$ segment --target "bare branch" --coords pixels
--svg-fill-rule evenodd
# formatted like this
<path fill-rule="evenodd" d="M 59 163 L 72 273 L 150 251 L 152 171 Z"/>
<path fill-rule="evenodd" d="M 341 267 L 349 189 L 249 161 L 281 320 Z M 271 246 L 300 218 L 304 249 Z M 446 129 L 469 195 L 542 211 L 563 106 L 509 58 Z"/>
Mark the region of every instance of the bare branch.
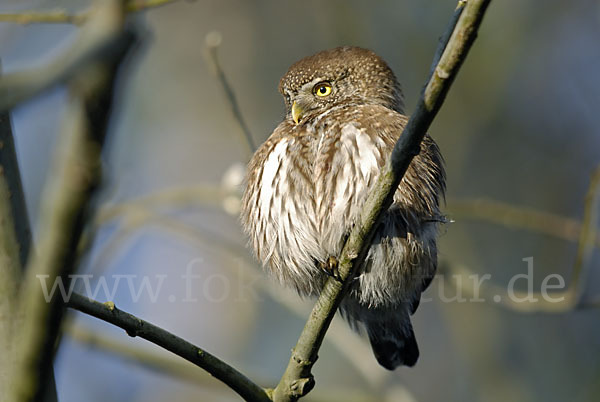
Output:
<path fill-rule="evenodd" d="M 126 12 L 130 13 L 135 12 L 146 10 L 152 8 L 156 8 L 164 6 L 175 2 L 180 0 L 128 0 L 126 7 Z M 186 1 L 192 1 L 188 0 Z"/>
<path fill-rule="evenodd" d="M 0 14 L 0 22 L 7 22 L 21 24 L 44 23 L 55 23 L 81 25 L 89 20 L 93 11 L 92 9 L 76 14 L 70 14 L 64 10 L 47 11 L 47 12 L 28 11 L 17 13 L 6 13 Z M 128 0 L 126 7 L 126 12 L 130 13 L 158 7 L 172 3 L 179 0 Z"/>
<path fill-rule="evenodd" d="M 35 96 L 41 92 L 49 89 L 71 78 L 83 68 L 98 60 L 104 59 L 114 54 L 116 49 L 123 48 L 123 38 L 120 31 L 113 28 L 106 29 L 106 17 L 91 19 L 89 24 L 83 27 L 74 44 L 61 55 L 45 66 L 35 67 L 25 71 L 21 71 L 0 76 L 0 111 L 5 111 Z M 94 9 L 94 15 L 103 9 Z"/>
<path fill-rule="evenodd" d="M 26 263 L 31 244 L 31 235 L 29 221 L 27 211 L 18 164 L 14 141 L 12 133 L 11 121 L 9 113 L 0 113 L 0 180 L 5 187 L 2 191 L 6 191 L 5 197 L 1 197 L 2 203 L 6 202 L 6 206 L 11 212 L 10 217 L 0 219 L 0 226 L 3 226 L 14 220 L 12 227 L 17 243 L 17 261 L 22 268 Z M 7 233 L 3 229 L 2 233 Z M 7 231 L 11 229 L 6 228 Z"/>
<path fill-rule="evenodd" d="M 166 189 L 159 192 L 143 195 L 127 201 L 102 205 L 98 210 L 95 217 L 95 224 L 100 225 L 130 215 L 134 215 L 138 210 L 144 213 L 148 209 L 152 208 L 156 209 L 175 208 L 188 206 L 221 207 L 225 198 L 233 194 L 225 189 L 218 185 L 205 183 L 200 183 L 192 186 L 178 187 Z"/>
<path fill-rule="evenodd" d="M 398 141 L 387 164 L 380 175 L 374 191 L 369 196 L 363 208 L 361 216 L 345 244 L 339 259 L 339 270 L 343 283 L 331 278 L 327 282 L 300 336 L 284 373 L 274 392 L 274 402 L 294 401 L 308 393 L 315 386 L 311 370 L 318 356 L 318 352 L 326 332 L 350 282 L 364 260 L 376 228 L 382 216 L 391 204 L 395 192 L 413 157 L 419 153 L 421 142 L 430 124 L 440 108 L 449 89 L 476 36 L 477 31 L 490 0 L 469 0 L 455 26 L 451 27 L 452 33 L 432 76 L 427 83 L 420 98 L 415 111 Z"/>
<path fill-rule="evenodd" d="M 26 212 L 22 210 L 24 202 L 13 139 L 9 113 L 1 113 L 0 118 L 0 272 L 2 279 L 0 283 L 0 317 L 5 318 L 10 314 L 12 309 L 8 307 L 16 298 L 21 268 L 26 260 L 29 241 L 20 246 L 17 232 L 18 228 L 24 228 L 15 221 L 21 216 L 18 212 Z M 28 237 L 29 232 L 25 230 L 22 234 Z"/>
<path fill-rule="evenodd" d="M 524 313 L 542 312 L 547 313 L 561 313 L 580 308 L 598 307 L 599 301 L 586 302 L 582 300 L 586 281 L 592 266 L 591 261 L 598 237 L 598 215 L 600 211 L 600 164 L 596 169 L 591 178 L 584 204 L 584 215 L 579 236 L 577 253 L 572 272 L 571 281 L 568 288 L 561 292 L 548 293 L 549 299 L 538 293 L 531 294 L 527 292 L 515 292 L 516 299 L 503 297 L 499 299 L 499 305 L 513 311 Z M 442 270 L 448 274 L 447 278 L 458 275 L 465 278 L 475 274 L 470 270 L 458 264 L 446 262 L 442 266 Z M 490 285 L 481 283 L 480 293 L 499 295 L 505 292 L 498 285 Z M 474 296 L 474 289 L 470 286 L 463 286 L 464 283 L 472 284 L 471 280 L 460 280 L 457 291 L 470 296 Z M 527 299 L 537 299 L 537 302 L 521 301 Z"/>
<path fill-rule="evenodd" d="M 14 350 L 12 346 L 14 329 L 15 313 L 18 304 L 17 300 L 19 283 L 21 278 L 21 271 L 26 259 L 29 241 L 18 237 L 19 229 L 27 229 L 28 225 L 24 227 L 22 222 L 17 222 L 22 215 L 18 212 L 26 214 L 15 150 L 9 113 L 3 113 L 0 117 L 0 279 L 0 352 L 3 358 L 0 364 L 0 388 L 7 389 L 9 384 L 3 383 L 10 378 L 9 372 L 14 368 L 15 357 Z M 28 230 L 20 231 L 21 236 L 28 235 Z"/>
<path fill-rule="evenodd" d="M 13 381 L 10 373 L 16 365 L 15 344 L 15 330 L 19 324 L 18 307 L 19 289 L 23 271 L 26 265 L 31 246 L 31 232 L 12 130 L 10 112 L 0 112 L 0 279 L 0 324 L 0 351 L 4 357 L 0 365 L 0 381 L 5 382 Z M 57 401 L 56 387 L 52 368 L 50 368 L 43 394 L 45 402 L 53 402 Z M 1 383 L 0 389 L 8 389 L 9 384 Z"/>
<path fill-rule="evenodd" d="M 63 80 L 70 80 L 71 97 L 66 120 L 69 124 L 58 147 L 60 151 L 45 200 L 42 218 L 39 252 L 32 258 L 23 290 L 22 316 L 27 318 L 23 323 L 18 351 L 20 364 L 13 377 L 13 401 L 37 400 L 40 390 L 40 379 L 44 377 L 51 362 L 63 305 L 59 294 L 54 294 L 49 302 L 42 297 L 38 280 L 39 276 L 53 284 L 57 279 L 65 281 L 76 266 L 77 248 L 88 212 L 88 204 L 100 178 L 100 152 L 108 119 L 112 97 L 112 81 L 118 63 L 128 47 L 123 45 L 125 36 L 127 46 L 131 43 L 131 38 L 122 32 L 126 4 L 124 0 L 100 1 L 74 47 L 60 61 L 50 65 L 50 73 L 36 78 L 34 72 L 14 74 L 0 81 L 0 99 L 10 99 L 3 104 L 5 108 Z M 115 324 L 121 323 L 132 334 L 138 334 L 161 345 L 170 344 L 176 353 L 187 354 L 188 359 L 202 366 L 250 401 L 270 401 L 265 391 L 214 357 L 176 337 L 136 318 L 113 308 L 102 310 L 103 305 L 75 296 L 69 305 L 101 318 L 109 310 Z"/>
<path fill-rule="evenodd" d="M 228 386 L 247 401 L 270 402 L 270 398 L 265 391 L 234 368 L 204 350 L 165 330 L 126 312 L 117 309 L 113 302 L 101 303 L 81 295 L 74 293 L 68 302 L 67 306 L 117 326 L 125 330 L 129 336 L 142 338 L 159 346 L 179 356 L 205 370 Z"/>
<path fill-rule="evenodd" d="M 233 89 L 229 83 L 219 61 L 217 52 L 222 40 L 221 34 L 218 32 L 210 32 L 205 39 L 207 58 L 211 65 L 213 71 L 222 87 L 223 91 L 225 95 L 234 118 L 238 125 L 243 136 L 242 139 L 247 146 L 249 157 L 255 152 L 257 148 L 252 137 L 252 135 L 243 117 Z"/>
<path fill-rule="evenodd" d="M 11 374 L 10 401 L 40 400 L 45 378 L 49 374 L 63 309 L 62 301 L 56 295 L 50 300 L 44 299 L 38 278 L 40 274 L 52 284 L 57 277 L 65 279 L 75 268 L 77 257 L 76 250 L 83 226 L 89 202 L 100 177 L 100 152 L 111 107 L 113 79 L 118 64 L 133 40 L 131 33 L 123 32 L 124 4 L 121 0 L 102 0 L 85 31 L 87 39 L 114 38 L 112 50 L 106 49 L 105 60 L 94 59 L 77 71 L 71 82 L 66 124 L 61 136 L 57 154 L 43 200 L 40 228 L 40 240 L 35 254 L 30 258 L 19 297 L 19 315 L 23 319 L 17 329 L 19 336 L 15 349 L 19 362 Z"/>
<path fill-rule="evenodd" d="M 80 324 L 70 323 L 65 330 L 65 335 L 84 346 L 108 353 L 142 367 L 153 371 L 198 385 L 204 388 L 210 387 L 221 393 L 230 392 L 226 384 L 214 380 L 208 372 L 195 369 L 193 364 L 170 353 L 164 349 L 157 349 L 144 347 L 117 339 L 110 335 L 104 334 Z M 309 400 L 332 402 L 336 401 L 379 402 L 383 399 L 379 394 L 359 388 L 338 387 L 329 388 L 320 392 L 312 392 Z M 261 379 L 257 383 L 269 383 L 268 379 Z M 408 393 L 407 389 L 402 389 L 401 392 Z M 394 388 L 392 392 L 398 392 Z M 414 396 L 410 400 L 415 401 Z"/>
<path fill-rule="evenodd" d="M 533 208 L 513 205 L 499 201 L 481 198 L 483 199 L 453 199 L 447 201 L 447 209 L 452 218 L 459 218 L 463 220 L 475 220 L 487 222 L 510 228 L 521 229 L 573 242 L 578 242 L 581 234 L 582 224 L 575 219 L 547 212 L 537 210 Z M 600 235 L 596 234 L 595 246 L 600 249 Z"/>
<path fill-rule="evenodd" d="M 131 362 L 153 371 L 204 386 L 213 387 L 218 387 L 224 390 L 227 389 L 225 384 L 213 380 L 209 373 L 203 370 L 199 370 L 191 363 L 162 349 L 157 350 L 142 346 L 137 342 L 133 344 L 112 336 L 112 334 L 106 334 L 80 324 L 69 323 L 64 330 L 64 335 L 68 337 L 72 340 L 90 348 L 97 349 L 101 351 Z"/>
<path fill-rule="evenodd" d="M 4 13 L 0 14 L 0 22 L 6 22 L 20 24 L 43 23 L 64 23 L 80 25 L 89 19 L 89 12 L 87 11 L 79 14 L 71 15 L 65 9 L 45 12 L 29 11 L 17 13 Z"/>
<path fill-rule="evenodd" d="M 572 278 L 572 282 L 568 292 L 567 300 L 571 300 L 575 307 L 580 301 L 583 293 L 583 286 L 586 282 L 591 266 L 591 261 L 594 251 L 595 241 L 598 235 L 598 215 L 600 212 L 600 164 L 593 173 L 585 199 L 583 221 Z"/>
<path fill-rule="evenodd" d="M 431 80 L 431 79 L 440 60 L 454 31 L 454 27 L 455 27 L 467 3 L 467 0 L 459 0 L 454 12 L 448 24 L 447 28 L 443 34 L 439 39 L 438 43 L 430 69 L 429 75 L 427 81 Z"/>

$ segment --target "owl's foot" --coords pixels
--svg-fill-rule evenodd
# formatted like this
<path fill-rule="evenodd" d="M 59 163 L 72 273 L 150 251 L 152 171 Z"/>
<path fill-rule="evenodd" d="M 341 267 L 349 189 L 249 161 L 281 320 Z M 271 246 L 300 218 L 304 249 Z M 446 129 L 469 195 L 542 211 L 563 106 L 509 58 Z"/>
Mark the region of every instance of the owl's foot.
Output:
<path fill-rule="evenodd" d="M 339 265 L 337 258 L 333 256 L 329 256 L 329 257 L 326 261 L 322 262 L 319 263 L 320 268 L 329 276 L 341 282 L 342 280 L 338 269 Z"/>

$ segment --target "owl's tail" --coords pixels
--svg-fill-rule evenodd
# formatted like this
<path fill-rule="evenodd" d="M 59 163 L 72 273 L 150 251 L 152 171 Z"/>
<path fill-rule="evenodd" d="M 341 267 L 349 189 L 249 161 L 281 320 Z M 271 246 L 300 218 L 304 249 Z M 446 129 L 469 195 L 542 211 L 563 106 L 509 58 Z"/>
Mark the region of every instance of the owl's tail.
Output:
<path fill-rule="evenodd" d="M 419 350 L 408 314 L 403 314 L 391 316 L 388 314 L 385 321 L 380 319 L 376 320 L 372 319 L 365 322 L 366 330 L 375 356 L 380 365 L 389 370 L 393 370 L 399 366 L 403 365 L 411 367 L 417 362 L 419 355 Z"/>

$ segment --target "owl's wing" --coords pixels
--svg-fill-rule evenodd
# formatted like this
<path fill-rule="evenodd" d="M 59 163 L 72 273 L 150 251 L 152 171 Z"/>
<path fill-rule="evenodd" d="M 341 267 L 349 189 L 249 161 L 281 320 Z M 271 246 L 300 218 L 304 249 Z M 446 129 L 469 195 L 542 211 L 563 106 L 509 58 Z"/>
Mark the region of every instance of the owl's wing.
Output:
<path fill-rule="evenodd" d="M 443 158 L 439 149 L 433 138 L 426 134 L 422 141 L 420 153 L 414 157 L 399 186 L 394 198 L 394 203 L 402 205 L 410 205 L 422 221 L 445 221 L 439 210 L 439 205 L 445 198 L 445 172 Z M 377 133 L 384 142 L 386 148 L 384 152 L 387 159 L 390 155 L 408 120 L 406 116 L 395 113 L 395 116 L 388 115 L 388 119 L 395 122 L 383 126 Z"/>
<path fill-rule="evenodd" d="M 445 222 L 445 218 L 440 211 L 440 202 L 444 199 L 445 189 L 445 175 L 443 159 L 437 143 L 427 134 L 422 141 L 420 153 L 412 161 L 395 194 L 393 203 L 390 209 L 402 216 L 397 219 L 397 224 L 403 226 L 405 231 L 418 235 L 425 228 L 440 222 Z M 392 111 L 372 108 L 369 112 L 363 124 L 370 135 L 375 137 L 373 143 L 383 145 L 384 149 L 380 149 L 380 153 L 386 157 L 378 161 L 380 170 L 389 157 L 408 120 L 407 117 Z M 422 267 L 424 274 L 417 285 L 408 310 L 413 314 L 419 305 L 421 293 L 427 289 L 431 283 L 437 267 L 437 249 L 435 236 L 421 236 L 423 250 L 430 256 L 420 261 L 428 267 Z"/>

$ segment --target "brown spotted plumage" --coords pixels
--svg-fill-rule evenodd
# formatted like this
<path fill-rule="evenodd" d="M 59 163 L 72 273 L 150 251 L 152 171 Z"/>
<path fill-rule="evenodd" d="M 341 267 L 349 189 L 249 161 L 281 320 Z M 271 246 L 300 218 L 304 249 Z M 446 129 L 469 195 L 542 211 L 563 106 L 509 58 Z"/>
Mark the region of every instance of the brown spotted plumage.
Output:
<path fill-rule="evenodd" d="M 280 82 L 279 89 L 285 99 L 287 115 L 254 155 L 247 169 L 247 184 L 242 203 L 242 223 L 258 259 L 283 283 L 294 288 L 302 295 L 318 295 L 328 275 L 323 269 L 331 257 L 337 257 L 350 230 L 407 120 L 403 114 L 403 96 L 394 74 L 383 60 L 369 50 L 353 47 L 343 47 L 317 53 L 292 65 Z M 438 224 L 443 218 L 439 209 L 445 186 L 444 170 L 439 149 L 431 137 L 425 136 L 420 153 L 413 159 L 377 232 L 365 263 L 342 304 L 341 311 L 355 329 L 365 328 L 377 359 L 382 366 L 392 370 L 400 365 L 414 366 L 419 354 L 409 317 L 417 308 L 421 293 L 428 285 L 435 272 L 437 260 L 436 240 Z"/>

